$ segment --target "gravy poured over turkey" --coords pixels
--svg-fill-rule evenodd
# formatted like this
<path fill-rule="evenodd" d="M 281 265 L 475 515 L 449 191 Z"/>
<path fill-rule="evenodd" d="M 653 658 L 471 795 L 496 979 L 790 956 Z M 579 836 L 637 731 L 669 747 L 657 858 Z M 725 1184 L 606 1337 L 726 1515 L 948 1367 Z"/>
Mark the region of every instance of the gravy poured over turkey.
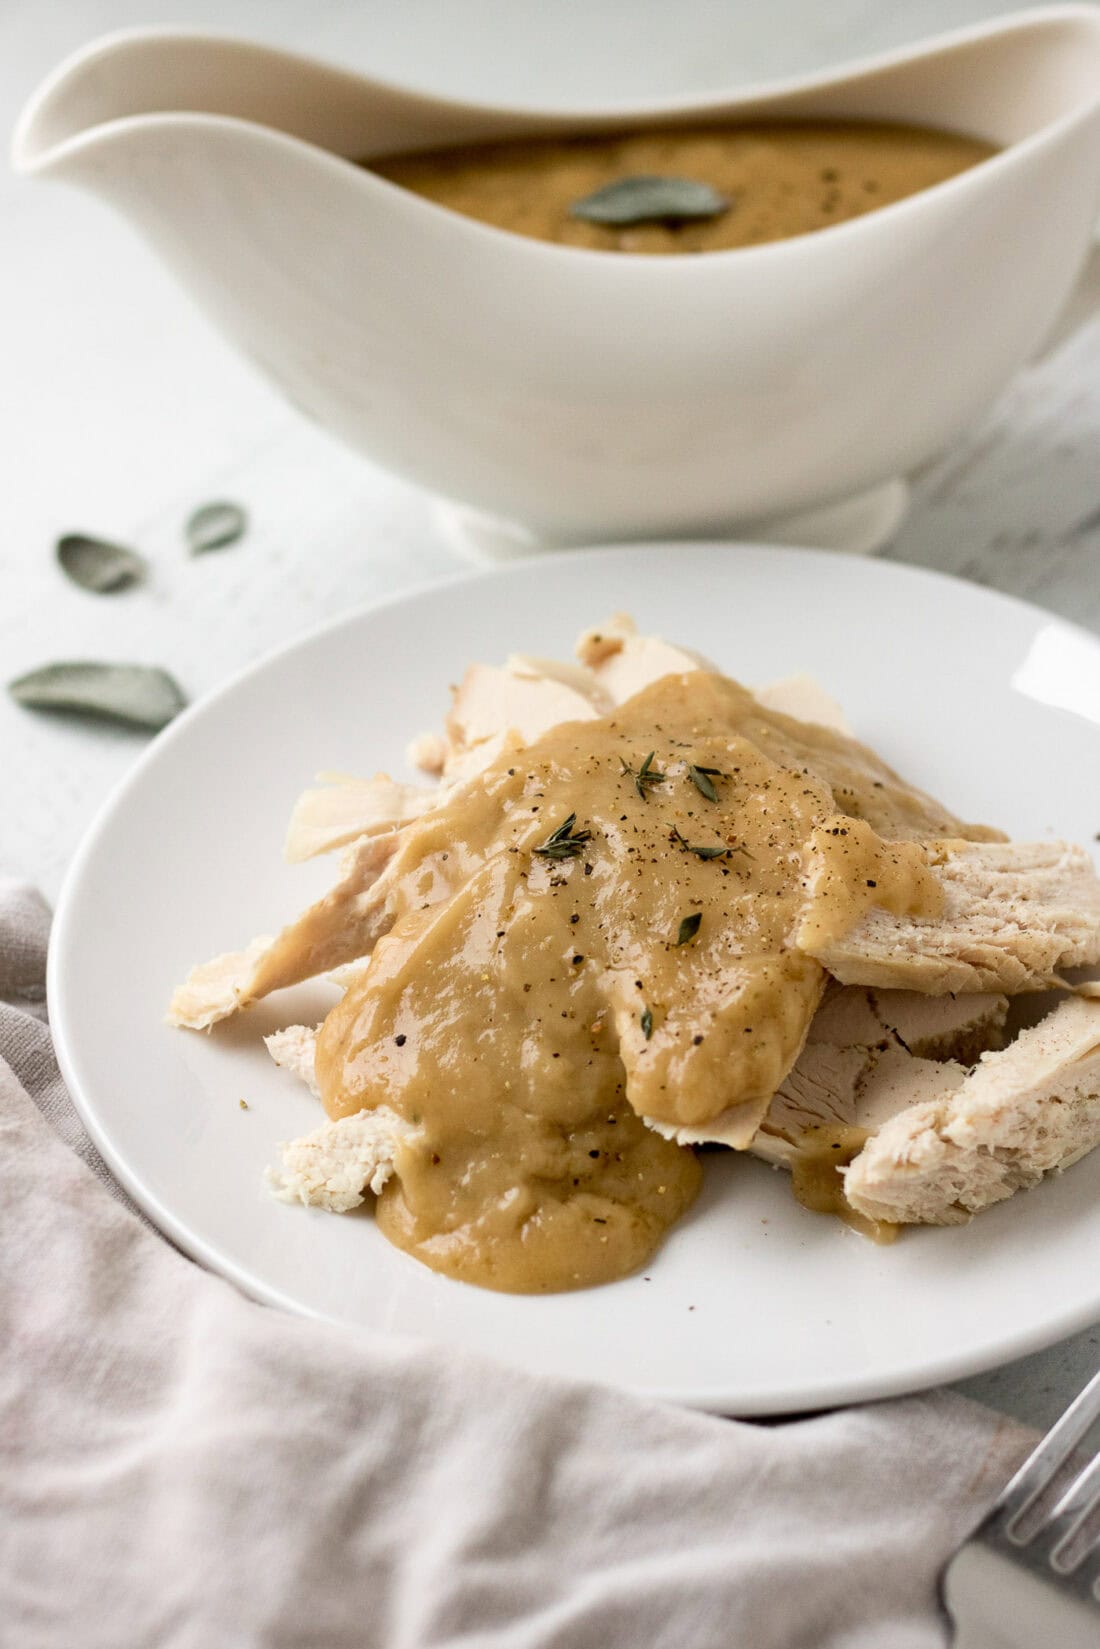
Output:
<path fill-rule="evenodd" d="M 383 1231 L 434 1268 L 492 1287 L 531 1291 L 607 1281 L 639 1266 L 696 1193 L 700 1172 L 694 1157 L 649 1130 L 640 1118 L 697 1126 L 738 1106 L 746 1146 L 800 1049 L 824 988 L 825 970 L 793 942 L 806 914 L 843 933 L 873 903 L 908 914 L 936 913 L 940 893 L 916 841 L 883 841 L 870 825 L 837 811 L 830 778 L 850 807 L 902 838 L 921 827 L 964 829 L 848 740 L 771 715 L 731 681 L 702 673 L 666 677 L 603 718 L 556 727 L 516 757 L 505 756 L 435 813 L 412 826 L 397 861 L 394 925 L 319 1035 L 316 1072 L 325 1109 L 333 1119 L 385 1104 L 409 1125 L 378 1210 Z M 807 893 L 802 857 L 813 841 L 828 854 L 829 868 L 816 895 Z"/>
<path fill-rule="evenodd" d="M 1065 967 L 1100 961 L 1100 883 L 1084 851 L 1062 843 L 1019 844 L 957 819 L 844 731 L 834 704 L 804 679 L 756 696 L 690 655 L 617 620 L 580 641 L 580 666 L 514 658 L 503 670 L 475 665 L 456 694 L 445 737 L 418 740 L 416 757 L 443 779 L 435 792 L 378 778 L 338 783 L 301 798 L 287 843 L 291 858 L 349 847 L 337 885 L 280 934 L 196 968 L 172 999 L 172 1022 L 203 1029 L 270 992 L 334 968 L 345 994 L 318 1029 L 294 1025 L 268 1039 L 273 1057 L 308 1080 L 325 1105 L 326 1123 L 288 1146 L 270 1182 L 277 1195 L 341 1211 L 376 1193 L 378 1225 L 391 1241 L 436 1271 L 493 1289 L 540 1293 L 608 1282 L 641 1266 L 696 1195 L 702 1171 L 692 1146 L 715 1141 L 789 1170 L 797 1197 L 882 1240 L 901 1222 L 954 1223 L 1073 1160 L 1100 1141 L 1100 1001 L 1079 996 L 1005 1048 L 1006 992 L 1055 988 Z"/>

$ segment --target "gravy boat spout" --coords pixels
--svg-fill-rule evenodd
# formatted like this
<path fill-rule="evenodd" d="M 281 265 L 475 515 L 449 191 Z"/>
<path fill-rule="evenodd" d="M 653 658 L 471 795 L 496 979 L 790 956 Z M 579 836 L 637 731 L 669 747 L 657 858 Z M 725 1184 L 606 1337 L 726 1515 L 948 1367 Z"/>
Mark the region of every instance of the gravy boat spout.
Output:
<path fill-rule="evenodd" d="M 1100 201 L 1100 9 L 1072 5 L 1022 14 L 828 73 L 721 95 L 579 114 L 480 106 L 428 97 L 273 49 L 194 34 L 128 33 L 97 43 L 64 63 L 33 96 L 14 135 L 14 167 L 25 176 L 65 180 L 100 194 L 138 226 L 222 330 L 304 410 L 354 447 L 442 495 L 556 541 L 719 531 L 845 498 L 907 471 L 945 446 L 988 404 L 1049 332 L 1083 264 Z M 844 224 L 784 241 L 693 257 L 643 257 L 548 245 L 465 218 L 347 162 L 371 156 L 482 140 L 740 120 L 888 120 L 950 129 L 995 143 L 1001 152 L 943 183 Z"/>

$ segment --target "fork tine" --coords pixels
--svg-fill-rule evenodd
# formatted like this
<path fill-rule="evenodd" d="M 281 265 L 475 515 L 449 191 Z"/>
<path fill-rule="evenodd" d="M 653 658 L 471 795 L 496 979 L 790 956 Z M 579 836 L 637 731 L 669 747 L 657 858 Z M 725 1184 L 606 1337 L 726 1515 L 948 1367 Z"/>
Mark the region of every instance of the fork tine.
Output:
<path fill-rule="evenodd" d="M 1094 1545 L 1087 1554 L 1082 1564 L 1082 1579 L 1085 1587 L 1090 1588 L 1095 1601 L 1100 1605 L 1100 1546 Z"/>
<path fill-rule="evenodd" d="M 1044 1438 L 1011 1480 L 997 1501 L 994 1511 L 1001 1514 L 1005 1520 L 1007 1533 L 1012 1534 L 1012 1527 L 1043 1490 L 1048 1486 L 1054 1475 L 1100 1415 L 1100 1371 L 1090 1381 L 1052 1429 Z"/>
<path fill-rule="evenodd" d="M 1100 1500 L 1100 1453 L 1098 1453 L 1082 1471 L 1062 1496 L 1052 1510 L 1045 1531 L 1055 1538 L 1051 1551 L 1051 1558 L 1057 1568 L 1062 1566 L 1060 1559 L 1065 1550 Z"/>

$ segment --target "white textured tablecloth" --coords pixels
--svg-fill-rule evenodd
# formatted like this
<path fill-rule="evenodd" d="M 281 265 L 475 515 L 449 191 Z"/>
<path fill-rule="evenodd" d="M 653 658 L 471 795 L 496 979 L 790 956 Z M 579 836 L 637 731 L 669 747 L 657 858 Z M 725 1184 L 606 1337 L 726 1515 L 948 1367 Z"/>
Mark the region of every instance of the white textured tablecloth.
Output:
<path fill-rule="evenodd" d="M 178 1254 L 125 1206 L 73 1111 L 57 1072 L 45 1023 L 46 905 L 26 887 L 0 881 L 0 1649 L 344 1649 L 797 1649 L 930 1649 L 947 1641 L 935 1598 L 939 1568 L 1025 1452 L 1029 1435 L 1010 1421 L 948 1392 L 768 1426 L 703 1417 L 592 1386 L 541 1381 L 424 1345 L 317 1324 L 255 1305 Z"/>

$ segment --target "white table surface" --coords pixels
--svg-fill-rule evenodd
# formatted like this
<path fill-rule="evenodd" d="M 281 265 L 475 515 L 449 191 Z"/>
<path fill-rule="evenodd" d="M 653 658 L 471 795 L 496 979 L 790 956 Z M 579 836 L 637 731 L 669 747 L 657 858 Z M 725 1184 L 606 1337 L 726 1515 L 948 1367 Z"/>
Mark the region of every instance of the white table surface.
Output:
<path fill-rule="evenodd" d="M 5 523 L 0 536 L 0 678 L 62 656 L 137 658 L 169 667 L 193 699 L 294 634 L 356 604 L 463 568 L 425 495 L 347 452 L 299 417 L 222 342 L 127 226 L 90 198 L 59 188 L 24 184 L 0 173 L 0 445 Z M 778 0 L 764 6 L 697 0 L 299 0 L 190 0 L 185 10 L 164 0 L 61 0 L 56 4 L 0 5 L 0 125 L 9 130 L 27 94 L 61 55 L 116 27 L 180 22 L 285 43 L 427 88 L 561 105 L 597 102 L 611 85 L 620 96 L 710 88 L 813 67 L 1006 10 L 977 0 Z M 915 477 L 912 509 L 886 554 L 1010 591 L 1100 630 L 1100 256 L 1089 267 L 1055 341 L 960 446 Z M 54 897 L 81 831 L 144 746 L 137 737 L 24 714 L 0 693 L 0 870 L 28 877 Z M 960 1388 L 1039 1425 L 1048 1423 L 1100 1362 L 1100 1326 Z M 73 529 L 133 542 L 154 564 L 148 585 L 115 598 L 95 599 L 65 583 L 52 560 L 55 538 Z M 248 539 L 228 553 L 188 560 L 181 524 L 194 505 L 222 495 L 243 502 L 252 517 Z"/>

